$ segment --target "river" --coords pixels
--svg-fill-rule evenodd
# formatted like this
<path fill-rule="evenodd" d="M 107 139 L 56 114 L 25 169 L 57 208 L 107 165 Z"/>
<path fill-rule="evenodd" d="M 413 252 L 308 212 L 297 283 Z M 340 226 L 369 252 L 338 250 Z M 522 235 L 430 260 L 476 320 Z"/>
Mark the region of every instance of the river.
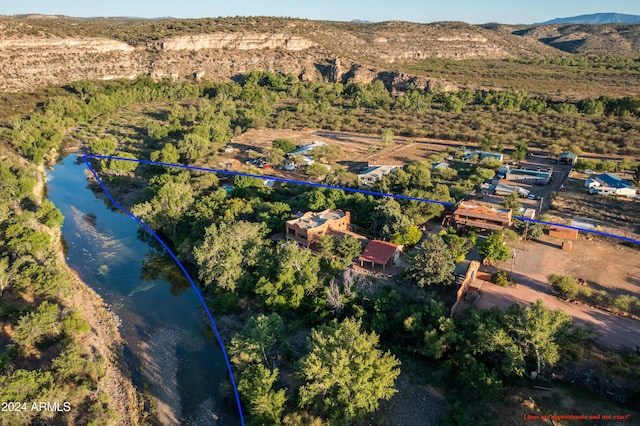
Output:
<path fill-rule="evenodd" d="M 77 272 L 81 279 L 101 296 L 122 321 L 120 331 L 125 341 L 125 354 L 135 386 L 139 389 L 147 389 L 157 400 L 157 414 L 162 424 L 233 425 L 240 424 L 239 415 L 231 410 L 229 402 L 225 412 L 222 405 L 223 394 L 228 402 L 233 398 L 223 355 L 213 335 L 197 295 L 182 273 L 164 251 L 146 238 L 139 238 L 140 227 L 133 219 L 121 212 L 112 209 L 90 189 L 85 175 L 86 165 L 75 155 L 68 155 L 48 173 L 48 197 L 61 211 L 65 218 L 62 233 L 65 243 L 65 255 L 68 265 Z"/>

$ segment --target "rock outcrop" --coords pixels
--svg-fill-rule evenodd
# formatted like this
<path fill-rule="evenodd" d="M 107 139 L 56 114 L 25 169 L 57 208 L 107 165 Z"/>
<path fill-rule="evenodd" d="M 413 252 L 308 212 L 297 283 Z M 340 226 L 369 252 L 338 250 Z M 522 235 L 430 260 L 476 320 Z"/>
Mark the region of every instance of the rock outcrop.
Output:
<path fill-rule="evenodd" d="M 73 18 L 36 17 L 0 17 L 0 92 L 31 91 L 52 84 L 64 84 L 77 80 L 91 80 L 129 78 L 143 75 L 160 78 L 226 81 L 254 70 L 292 73 L 306 81 L 320 78 L 333 82 L 368 82 L 378 78 L 390 89 L 403 90 L 410 85 L 423 88 L 454 87 L 451 83 L 407 74 L 408 66 L 429 58 L 476 59 L 523 58 L 557 56 L 569 47 L 584 49 L 589 42 L 601 50 L 609 51 L 616 47 L 640 51 L 635 29 L 610 26 L 597 29 L 585 26 L 519 28 L 494 24 L 478 26 L 457 22 L 422 24 L 395 21 L 372 24 L 324 22 L 279 18 L 218 18 L 195 20 L 162 20 L 154 21 L 123 19 L 78 20 Z"/>

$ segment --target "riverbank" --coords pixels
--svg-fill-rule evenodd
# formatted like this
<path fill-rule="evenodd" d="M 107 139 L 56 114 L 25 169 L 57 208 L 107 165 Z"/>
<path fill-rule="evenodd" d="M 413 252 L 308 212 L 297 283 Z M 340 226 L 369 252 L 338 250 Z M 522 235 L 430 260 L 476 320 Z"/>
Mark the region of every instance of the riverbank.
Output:
<path fill-rule="evenodd" d="M 71 283 L 72 293 L 65 300 L 71 306 L 81 312 L 93 331 L 83 336 L 80 341 L 83 347 L 90 348 L 93 353 L 104 359 L 105 375 L 100 379 L 99 388 L 101 394 L 105 394 L 109 396 L 112 408 L 117 412 L 120 418 L 119 425 L 139 425 L 144 417 L 143 408 L 143 399 L 133 386 L 129 370 L 125 361 L 123 349 L 124 342 L 118 330 L 120 320 L 109 308 L 100 297 L 86 284 L 80 280 L 76 273 L 64 265 L 72 278 Z"/>
<path fill-rule="evenodd" d="M 84 318 L 91 327 L 91 332 L 84 334 L 78 338 L 78 343 L 99 358 L 104 360 L 104 369 L 105 373 L 98 383 L 99 395 L 108 395 L 111 408 L 116 411 L 119 418 L 116 424 L 126 426 L 135 426 L 142 423 L 145 417 L 144 400 L 133 385 L 130 372 L 124 358 L 124 341 L 119 331 L 120 319 L 110 309 L 101 297 L 87 284 L 82 281 L 76 272 L 67 265 L 61 238 L 60 228 L 51 230 L 51 234 L 58 262 L 68 275 L 70 291 L 61 296 L 62 303 L 66 309 L 74 309 L 81 313 Z M 41 174 L 34 190 L 36 197 L 42 201 L 45 197 L 46 180 L 44 178 L 44 168 L 39 168 Z"/>

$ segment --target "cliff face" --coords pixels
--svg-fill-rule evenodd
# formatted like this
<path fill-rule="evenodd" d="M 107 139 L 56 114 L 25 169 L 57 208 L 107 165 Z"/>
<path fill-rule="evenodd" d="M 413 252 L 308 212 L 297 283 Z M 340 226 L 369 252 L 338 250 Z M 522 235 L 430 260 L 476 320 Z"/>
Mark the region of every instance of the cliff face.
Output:
<path fill-rule="evenodd" d="M 13 39 L 3 39 L 0 43 L 0 91 L 31 91 L 52 84 L 60 84 L 82 79 L 90 80 L 97 79 L 131 78 L 144 73 L 145 68 L 137 49 L 125 43 L 107 39 L 96 38 L 22 37 Z"/>
<path fill-rule="evenodd" d="M 253 70 L 292 73 L 305 80 L 322 79 L 333 82 L 368 81 L 379 79 L 392 89 L 402 89 L 411 83 L 417 87 L 455 88 L 450 83 L 406 74 L 405 66 L 430 58 L 471 59 L 530 58 L 562 55 L 566 44 L 586 46 L 585 39 L 602 50 L 605 46 L 611 55 L 613 46 L 639 52 L 636 34 L 640 32 L 633 28 L 607 27 L 605 31 L 584 26 L 519 28 L 493 24 L 478 26 L 457 22 L 422 24 L 395 21 L 373 24 L 325 22 L 280 18 L 210 18 L 198 20 L 156 20 L 108 19 L 81 20 L 72 18 L 46 17 L 17 18 L 0 16 L 0 92 L 31 91 L 52 84 L 63 84 L 78 80 L 95 80 L 146 76 L 177 79 L 204 78 L 214 81 L 225 81 Z"/>
<path fill-rule="evenodd" d="M 277 33 L 273 34 L 248 32 L 239 34 L 233 33 L 220 33 L 196 35 L 178 36 L 167 39 L 167 40 L 154 43 L 149 43 L 148 46 L 157 48 L 158 50 L 169 51 L 195 51 L 205 49 L 251 50 L 274 49 L 281 49 L 295 51 L 304 50 L 316 46 L 316 43 L 301 37 L 282 34 Z"/>
<path fill-rule="evenodd" d="M 381 72 L 346 58 L 340 58 L 317 43 L 302 37 L 282 34 L 252 33 L 218 33 L 214 34 L 179 36 L 134 47 L 126 43 L 102 38 L 23 37 L 3 40 L 0 45 L 0 92 L 30 91 L 52 84 L 63 84 L 78 80 L 103 80 L 121 78 L 133 78 L 141 75 L 178 80 L 194 78 L 203 78 L 214 81 L 225 81 L 253 70 L 262 70 L 272 72 L 292 73 L 305 80 L 323 79 L 334 82 L 368 82 L 380 77 L 389 87 L 401 89 L 410 81 L 419 87 L 428 87 L 428 79 L 414 77 L 400 73 Z"/>

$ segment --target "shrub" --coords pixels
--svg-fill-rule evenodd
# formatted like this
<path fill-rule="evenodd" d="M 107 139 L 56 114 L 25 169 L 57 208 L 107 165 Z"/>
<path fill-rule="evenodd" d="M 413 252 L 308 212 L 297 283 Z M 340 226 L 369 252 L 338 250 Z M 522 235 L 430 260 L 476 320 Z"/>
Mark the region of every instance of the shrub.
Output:
<path fill-rule="evenodd" d="M 560 297 L 568 299 L 574 299 L 578 294 L 580 287 L 575 279 L 571 276 L 563 275 L 551 274 L 548 279 L 554 290 L 559 293 Z"/>
<path fill-rule="evenodd" d="M 511 286 L 515 283 L 513 279 L 509 273 L 505 271 L 498 271 L 493 274 L 492 275 L 491 280 L 494 284 L 505 287 Z"/>
<path fill-rule="evenodd" d="M 278 149 L 282 150 L 284 153 L 288 153 L 294 151 L 296 148 L 296 146 L 291 140 L 283 138 L 279 138 L 272 141 L 272 147 Z"/>

